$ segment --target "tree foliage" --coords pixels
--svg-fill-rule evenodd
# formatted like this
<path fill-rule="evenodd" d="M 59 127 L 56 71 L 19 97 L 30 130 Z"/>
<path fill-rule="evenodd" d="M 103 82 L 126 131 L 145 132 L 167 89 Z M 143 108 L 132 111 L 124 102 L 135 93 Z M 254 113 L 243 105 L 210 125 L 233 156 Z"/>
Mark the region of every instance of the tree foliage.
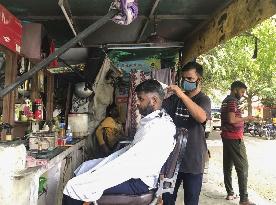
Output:
<path fill-rule="evenodd" d="M 212 95 L 214 89 L 216 89 L 224 92 L 228 90 L 232 82 L 236 80 L 243 81 L 247 86 L 247 99 L 249 115 L 252 113 L 252 100 L 257 96 L 266 106 L 276 105 L 276 51 L 276 18 L 272 17 L 258 25 L 250 31 L 246 32 L 239 36 L 235 37 L 223 44 L 215 48 L 208 53 L 201 56 L 197 59 L 205 66 L 205 81 L 204 83 L 206 92 Z M 256 43 L 257 40 L 257 59 L 252 58 L 255 49 Z"/>

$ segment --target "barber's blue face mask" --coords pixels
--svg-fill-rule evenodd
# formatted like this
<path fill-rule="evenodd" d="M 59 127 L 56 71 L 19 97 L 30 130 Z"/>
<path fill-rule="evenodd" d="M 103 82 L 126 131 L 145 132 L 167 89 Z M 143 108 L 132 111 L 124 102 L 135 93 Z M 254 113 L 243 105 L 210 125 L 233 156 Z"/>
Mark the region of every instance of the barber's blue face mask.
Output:
<path fill-rule="evenodd" d="M 197 87 L 197 82 L 191 82 L 184 80 L 182 84 L 182 89 L 183 87 L 184 91 L 188 91 L 189 92 L 195 90 Z"/>

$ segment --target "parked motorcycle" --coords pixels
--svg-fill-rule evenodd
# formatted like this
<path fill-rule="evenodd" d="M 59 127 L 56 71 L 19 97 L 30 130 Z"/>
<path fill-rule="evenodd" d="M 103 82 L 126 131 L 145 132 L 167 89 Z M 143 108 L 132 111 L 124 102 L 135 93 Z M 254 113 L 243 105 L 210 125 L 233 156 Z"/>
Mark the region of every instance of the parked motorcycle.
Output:
<path fill-rule="evenodd" d="M 249 127 L 251 127 L 251 123 L 249 122 L 245 122 L 244 125 L 244 129 L 243 133 L 249 133 Z"/>
<path fill-rule="evenodd" d="M 244 126 L 247 128 L 245 128 L 247 132 L 251 134 L 251 136 L 255 137 L 257 136 L 262 137 L 264 132 L 263 133 L 263 128 L 262 124 L 255 122 L 251 122 L 253 123 L 245 123 L 248 125 Z"/>
<path fill-rule="evenodd" d="M 269 140 L 274 139 L 276 139 L 276 127 L 275 125 L 271 123 L 268 123 L 264 125 L 262 129 L 264 137 Z"/>

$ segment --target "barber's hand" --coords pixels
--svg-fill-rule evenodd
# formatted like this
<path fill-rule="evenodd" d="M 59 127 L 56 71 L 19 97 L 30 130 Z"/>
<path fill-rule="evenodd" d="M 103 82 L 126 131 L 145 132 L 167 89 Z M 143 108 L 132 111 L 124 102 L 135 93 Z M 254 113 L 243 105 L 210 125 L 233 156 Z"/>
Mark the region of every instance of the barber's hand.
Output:
<path fill-rule="evenodd" d="M 178 96 L 179 97 L 184 94 L 181 88 L 176 85 L 171 85 L 167 87 L 168 92 L 172 92 Z"/>

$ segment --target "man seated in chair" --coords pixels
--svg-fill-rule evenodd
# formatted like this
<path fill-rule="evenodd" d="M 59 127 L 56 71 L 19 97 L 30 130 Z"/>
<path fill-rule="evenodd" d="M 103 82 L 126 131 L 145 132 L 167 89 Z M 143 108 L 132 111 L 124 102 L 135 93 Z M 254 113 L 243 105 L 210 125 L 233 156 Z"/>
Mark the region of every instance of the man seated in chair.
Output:
<path fill-rule="evenodd" d="M 135 90 L 138 96 L 137 107 L 142 117 L 138 128 L 131 144 L 105 158 L 91 160 L 83 163 L 75 172 L 76 177 L 69 180 L 64 190 L 63 205 L 81 205 L 85 202 L 92 202 L 97 200 L 104 194 L 115 194 L 138 195 L 146 193 L 150 190 L 156 188 L 157 182 L 161 168 L 166 161 L 173 149 L 175 143 L 174 136 L 176 132 L 176 128 L 168 114 L 163 110 L 161 110 L 162 101 L 164 96 L 164 92 L 159 82 L 155 80 L 146 80 L 137 86 Z"/>
<path fill-rule="evenodd" d="M 122 139 L 124 134 L 122 125 L 119 120 L 119 113 L 118 108 L 114 105 L 109 105 L 106 111 L 107 115 L 107 116 L 100 124 L 96 130 L 96 136 L 98 143 L 100 147 L 100 156 L 107 156 L 113 152 L 118 142 L 118 141 Z"/>

